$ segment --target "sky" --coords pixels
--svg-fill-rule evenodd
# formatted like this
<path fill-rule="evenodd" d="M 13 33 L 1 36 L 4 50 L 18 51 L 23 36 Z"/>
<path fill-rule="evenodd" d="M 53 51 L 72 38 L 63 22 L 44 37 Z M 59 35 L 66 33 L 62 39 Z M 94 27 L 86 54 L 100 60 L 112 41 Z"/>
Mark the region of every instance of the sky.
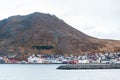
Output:
<path fill-rule="evenodd" d="M 10 16 L 17 15 L 25 15 L 30 14 L 34 12 L 38 12 L 47 13 L 54 15 L 55 15 L 61 19 L 62 19 L 67 23 L 73 27 L 91 36 L 103 39 L 111 39 L 120 40 L 120 0 L 0 0 L 0 20 L 1 20 Z"/>

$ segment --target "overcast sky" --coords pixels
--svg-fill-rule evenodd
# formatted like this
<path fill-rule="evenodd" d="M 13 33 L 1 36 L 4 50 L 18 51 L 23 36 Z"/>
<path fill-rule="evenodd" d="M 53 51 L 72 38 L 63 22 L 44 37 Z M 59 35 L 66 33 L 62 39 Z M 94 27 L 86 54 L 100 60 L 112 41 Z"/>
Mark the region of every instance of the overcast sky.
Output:
<path fill-rule="evenodd" d="M 40 12 L 53 14 L 62 19 L 67 23 L 74 27 L 75 28 L 87 34 L 98 38 L 105 39 L 115 39 L 120 40 L 120 0 L 0 0 L 0 20 L 1 20 L 10 16 L 17 15 L 24 15 L 29 14 L 35 12 Z"/>

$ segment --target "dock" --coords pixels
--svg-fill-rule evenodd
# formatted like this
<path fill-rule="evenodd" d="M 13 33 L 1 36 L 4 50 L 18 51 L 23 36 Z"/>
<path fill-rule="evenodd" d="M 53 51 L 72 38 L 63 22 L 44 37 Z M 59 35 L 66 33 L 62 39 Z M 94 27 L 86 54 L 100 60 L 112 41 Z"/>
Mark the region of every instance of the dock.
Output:
<path fill-rule="evenodd" d="M 61 65 L 56 69 L 60 69 L 63 70 L 61 69 L 65 70 L 76 69 L 120 69 L 120 64 L 116 64 L 113 63 L 109 64 L 69 64 Z"/>

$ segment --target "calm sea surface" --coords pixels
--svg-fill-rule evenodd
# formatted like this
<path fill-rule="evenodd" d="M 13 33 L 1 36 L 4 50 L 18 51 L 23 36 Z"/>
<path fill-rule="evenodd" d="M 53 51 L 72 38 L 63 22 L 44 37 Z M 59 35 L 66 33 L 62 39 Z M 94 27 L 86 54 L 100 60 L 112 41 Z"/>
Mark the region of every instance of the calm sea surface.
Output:
<path fill-rule="evenodd" d="M 34 65 L 30 64 L 25 65 L 27 64 L 0 64 L 0 80 L 120 80 L 120 69 L 114 69 L 104 70 L 106 69 L 102 70 L 59 70 L 55 69 L 60 65 L 56 64 L 48 64 L 50 65 L 46 64 L 46 65 L 41 64 L 43 65 L 33 64 Z"/>

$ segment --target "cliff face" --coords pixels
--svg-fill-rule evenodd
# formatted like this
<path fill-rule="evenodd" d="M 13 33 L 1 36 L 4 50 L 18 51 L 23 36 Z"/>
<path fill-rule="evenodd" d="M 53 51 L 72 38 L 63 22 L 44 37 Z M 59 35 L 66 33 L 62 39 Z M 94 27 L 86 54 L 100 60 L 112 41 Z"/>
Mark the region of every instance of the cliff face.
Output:
<path fill-rule="evenodd" d="M 119 51 L 120 49 L 120 41 L 108 40 L 102 40 L 100 39 L 94 38 L 83 33 L 82 32 L 75 29 L 69 25 L 67 24 L 62 20 L 53 15 L 35 12 L 35 13 L 24 16 L 19 16 L 21 15 L 10 17 L 1 21 L 0 22 L 0 54 L 6 54 L 6 53 L 10 54 L 28 55 L 34 53 L 41 53 L 56 54 L 54 53 L 61 54 L 77 54 L 93 52 L 97 52 L 112 51 Z"/>

